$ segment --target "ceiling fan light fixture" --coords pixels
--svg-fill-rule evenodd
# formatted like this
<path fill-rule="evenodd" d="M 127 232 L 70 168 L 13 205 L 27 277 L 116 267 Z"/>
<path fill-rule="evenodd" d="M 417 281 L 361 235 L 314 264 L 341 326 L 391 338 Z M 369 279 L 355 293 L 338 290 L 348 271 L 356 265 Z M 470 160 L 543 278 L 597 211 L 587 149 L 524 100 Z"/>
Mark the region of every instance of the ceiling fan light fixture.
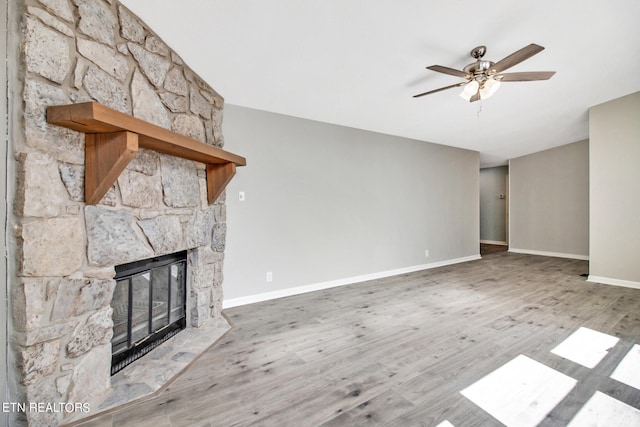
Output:
<path fill-rule="evenodd" d="M 496 93 L 500 86 L 501 82 L 498 80 L 491 78 L 487 79 L 479 90 L 480 98 L 484 100 L 488 99 Z"/>
<path fill-rule="evenodd" d="M 461 70 L 439 65 L 432 65 L 425 68 L 433 71 L 465 79 L 458 83 L 414 95 L 414 98 L 436 93 L 456 87 L 464 87 L 460 97 L 470 102 L 490 98 L 498 89 L 502 82 L 517 82 L 547 80 L 553 76 L 556 72 L 550 71 L 504 73 L 502 72 L 514 66 L 544 50 L 544 47 L 532 43 L 518 50 L 496 62 L 481 59 L 486 52 L 486 46 L 478 46 L 471 51 L 471 55 L 476 61 L 466 66 Z"/>
<path fill-rule="evenodd" d="M 460 94 L 460 98 L 461 97 L 467 101 L 470 101 L 471 97 L 473 97 L 478 91 L 479 87 L 479 83 L 475 80 L 472 80 L 464 86 L 463 90 Z"/>

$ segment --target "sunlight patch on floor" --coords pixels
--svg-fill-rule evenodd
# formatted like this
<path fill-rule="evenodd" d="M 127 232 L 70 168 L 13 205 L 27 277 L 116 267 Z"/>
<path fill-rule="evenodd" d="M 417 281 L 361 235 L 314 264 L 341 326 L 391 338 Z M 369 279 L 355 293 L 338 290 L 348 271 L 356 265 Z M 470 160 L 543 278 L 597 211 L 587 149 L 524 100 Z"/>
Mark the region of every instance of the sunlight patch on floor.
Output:
<path fill-rule="evenodd" d="M 640 410 L 617 400 L 603 393 L 596 391 L 595 393 L 570 422 L 567 427 L 585 427 L 636 426 L 640 426 Z"/>
<path fill-rule="evenodd" d="M 533 427 L 540 423 L 551 410 L 571 391 L 578 381 L 523 355 L 520 355 L 465 389 L 461 391 L 463 395 L 508 427 Z"/>
<path fill-rule="evenodd" d="M 523 355 L 520 355 L 463 390 L 461 394 L 508 427 L 533 427 L 539 424 L 572 390 L 578 381 L 545 365 Z M 596 390 L 567 426 L 576 427 L 640 426 L 640 410 L 601 392 Z M 581 327 L 553 349 L 552 353 L 593 370 L 608 354 L 610 350 L 619 342 L 619 338 L 586 328 Z M 635 344 L 627 353 L 610 376 L 615 380 L 640 390 L 640 345 Z M 448 426 L 442 422 L 440 427 Z"/>
<path fill-rule="evenodd" d="M 599 332 L 583 327 L 581 327 L 570 336 L 552 350 L 550 351 L 557 355 L 589 368 L 593 368 L 607 355 L 609 350 L 616 345 L 619 339 L 610 335 Z"/>
<path fill-rule="evenodd" d="M 635 344 L 623 359 L 611 375 L 611 378 L 618 381 L 640 390 L 640 345 Z"/>

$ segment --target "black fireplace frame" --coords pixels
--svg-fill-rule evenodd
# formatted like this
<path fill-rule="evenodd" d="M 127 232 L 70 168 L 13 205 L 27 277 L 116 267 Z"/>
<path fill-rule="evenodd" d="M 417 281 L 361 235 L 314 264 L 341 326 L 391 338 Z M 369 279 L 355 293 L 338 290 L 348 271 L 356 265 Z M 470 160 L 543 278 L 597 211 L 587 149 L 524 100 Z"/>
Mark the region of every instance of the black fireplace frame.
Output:
<path fill-rule="evenodd" d="M 127 335 L 126 342 L 127 348 L 115 354 L 112 348 L 111 376 L 115 374 L 134 361 L 143 356 L 182 330 L 186 328 L 186 308 L 187 250 L 176 253 L 116 266 L 116 282 L 128 280 Z M 157 330 L 153 330 L 152 312 L 153 306 L 153 275 L 150 273 L 149 288 L 149 298 L 147 314 L 148 332 L 147 336 L 136 342 L 132 342 L 133 287 L 131 283 L 132 278 L 151 271 L 169 267 L 173 265 L 180 265 L 183 269 L 183 280 L 177 285 L 182 286 L 183 299 L 182 304 L 182 317 L 173 322 L 171 322 Z M 167 316 L 170 317 L 171 305 L 171 282 L 169 280 L 167 300 Z"/>

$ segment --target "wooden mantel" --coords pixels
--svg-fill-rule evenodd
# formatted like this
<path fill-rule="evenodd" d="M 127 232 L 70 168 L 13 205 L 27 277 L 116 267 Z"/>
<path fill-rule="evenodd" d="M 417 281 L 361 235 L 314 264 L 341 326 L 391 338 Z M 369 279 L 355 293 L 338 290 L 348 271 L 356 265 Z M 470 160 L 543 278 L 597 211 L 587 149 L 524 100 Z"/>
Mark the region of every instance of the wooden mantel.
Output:
<path fill-rule="evenodd" d="M 246 166 L 245 158 L 174 132 L 107 107 L 95 102 L 88 102 L 69 105 L 51 106 L 47 107 L 47 122 L 85 133 L 85 203 L 96 204 L 100 201 L 141 147 L 170 155 L 200 162 L 206 164 L 208 203 L 213 203 L 222 192 L 235 173 L 237 166 Z"/>

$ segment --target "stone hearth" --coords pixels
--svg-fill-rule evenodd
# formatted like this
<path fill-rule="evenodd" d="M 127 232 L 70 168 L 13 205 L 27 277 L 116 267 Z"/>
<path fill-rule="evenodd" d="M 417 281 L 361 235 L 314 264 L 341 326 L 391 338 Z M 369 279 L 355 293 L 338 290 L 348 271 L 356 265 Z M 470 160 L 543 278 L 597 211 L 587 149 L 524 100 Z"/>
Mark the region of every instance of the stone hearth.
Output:
<path fill-rule="evenodd" d="M 17 420 L 33 425 L 54 425 L 83 418 L 152 393 L 164 385 L 230 328 L 222 313 L 222 280 L 226 227 L 225 195 L 208 205 L 204 165 L 142 149 L 97 206 L 84 203 L 84 134 L 46 123 L 45 109 L 49 106 L 93 101 L 214 146 L 223 146 L 221 130 L 223 99 L 133 14 L 115 0 L 17 0 L 20 23 L 20 56 L 24 64 L 17 81 L 24 102 L 19 137 L 13 139 L 17 176 L 12 222 L 15 230 L 16 278 L 11 288 L 13 323 L 12 343 L 19 393 L 15 401 L 57 403 L 88 402 L 90 411 L 66 412 L 45 411 L 16 414 Z M 116 265 L 188 249 L 187 274 L 187 329 L 110 378 L 112 319 L 111 301 Z"/>

